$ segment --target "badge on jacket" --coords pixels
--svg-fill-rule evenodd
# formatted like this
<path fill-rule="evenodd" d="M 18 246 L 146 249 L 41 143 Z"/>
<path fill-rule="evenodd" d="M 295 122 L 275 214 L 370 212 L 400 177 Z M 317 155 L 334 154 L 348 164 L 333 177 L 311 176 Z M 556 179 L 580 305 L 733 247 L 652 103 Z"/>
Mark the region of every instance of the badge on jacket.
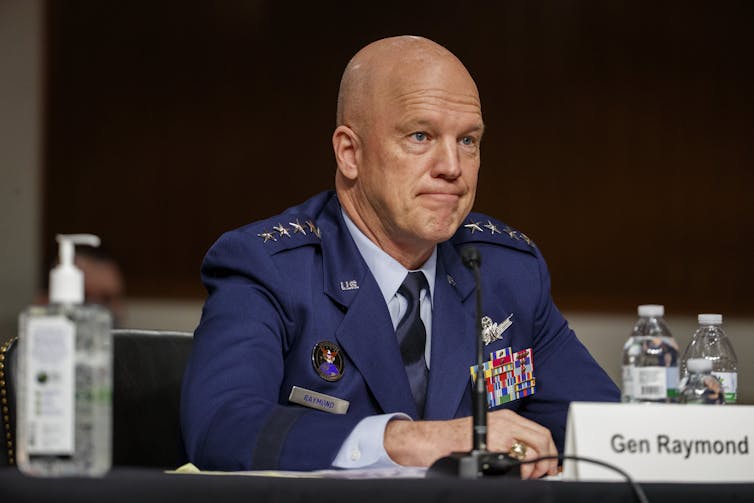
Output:
<path fill-rule="evenodd" d="M 343 375 L 344 367 L 343 358 L 341 354 L 341 349 L 336 343 L 329 341 L 321 341 L 316 344 L 313 349 L 311 359 L 315 370 L 321 378 L 329 382 L 333 382 L 339 380 Z"/>
<path fill-rule="evenodd" d="M 489 316 L 483 316 L 481 320 L 482 328 L 482 334 L 483 342 L 487 345 L 502 338 L 502 333 L 509 328 L 512 324 L 511 318 L 514 316 L 511 313 L 503 322 L 499 323 L 493 322 Z"/>
<path fill-rule="evenodd" d="M 289 396 L 289 401 L 301 405 L 326 412 L 337 414 L 346 414 L 351 403 L 342 399 L 297 386 L 293 386 Z"/>
<path fill-rule="evenodd" d="M 536 380 L 533 373 L 533 350 L 529 348 L 513 353 L 511 347 L 507 347 L 490 354 L 490 360 L 483 363 L 482 373 L 481 377 L 484 379 L 487 396 L 488 408 L 493 408 L 508 402 L 534 394 L 536 390 Z M 472 386 L 475 381 L 479 366 L 474 365 L 470 367 Z"/>

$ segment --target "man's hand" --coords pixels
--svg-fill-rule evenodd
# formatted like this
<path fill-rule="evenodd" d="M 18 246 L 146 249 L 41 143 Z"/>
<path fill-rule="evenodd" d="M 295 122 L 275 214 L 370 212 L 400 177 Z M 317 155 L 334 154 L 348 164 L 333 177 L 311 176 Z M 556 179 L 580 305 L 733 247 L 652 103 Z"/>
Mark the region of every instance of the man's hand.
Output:
<path fill-rule="evenodd" d="M 388 423 L 385 432 L 384 445 L 387 453 L 398 464 L 410 466 L 428 466 L 441 457 L 455 451 L 470 452 L 472 445 L 472 433 L 471 417 L 442 421 L 416 421 L 394 420 Z M 488 449 L 492 452 L 508 452 L 515 441 L 521 441 L 527 446 L 526 461 L 543 456 L 557 456 L 557 451 L 548 429 L 509 410 L 504 409 L 489 413 L 487 421 L 488 425 Z M 547 460 L 521 466 L 521 478 L 538 478 L 545 475 L 555 475 L 557 471 L 557 460 Z"/>

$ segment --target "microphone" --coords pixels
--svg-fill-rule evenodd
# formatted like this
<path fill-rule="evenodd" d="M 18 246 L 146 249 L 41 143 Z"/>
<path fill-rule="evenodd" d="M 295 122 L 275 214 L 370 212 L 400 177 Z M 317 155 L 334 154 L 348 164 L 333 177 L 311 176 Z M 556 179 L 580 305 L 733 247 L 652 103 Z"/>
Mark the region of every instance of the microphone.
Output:
<path fill-rule="evenodd" d="M 464 247 L 461 251 L 461 258 L 464 265 L 468 268 L 478 273 L 481 265 L 481 257 L 475 247 L 470 245 Z M 475 275 L 476 283 L 476 287 L 478 291 L 480 286 L 480 282 L 479 278 Z"/>
<path fill-rule="evenodd" d="M 468 452 L 455 452 L 434 462 L 429 468 L 426 475 L 429 478 L 443 477 L 478 478 L 491 475 L 520 475 L 520 462 L 504 453 L 492 453 L 487 450 L 487 418 L 486 397 L 483 370 L 484 361 L 482 335 L 481 280 L 480 268 L 481 264 L 481 256 L 475 247 L 468 245 L 461 250 L 461 258 L 464 265 L 472 271 L 475 281 L 476 307 L 475 315 L 476 319 L 476 349 L 477 371 L 472 390 L 472 450 Z"/>
<path fill-rule="evenodd" d="M 485 389 L 482 369 L 484 358 L 483 354 L 481 312 L 481 279 L 480 274 L 481 258 L 477 249 L 470 245 L 464 247 L 461 251 L 461 257 L 463 264 L 474 273 L 475 284 L 476 308 L 475 314 L 477 339 L 476 348 L 477 375 L 474 384 L 472 395 L 472 414 L 473 422 L 472 451 L 482 452 L 487 450 L 487 411 L 485 405 Z"/>

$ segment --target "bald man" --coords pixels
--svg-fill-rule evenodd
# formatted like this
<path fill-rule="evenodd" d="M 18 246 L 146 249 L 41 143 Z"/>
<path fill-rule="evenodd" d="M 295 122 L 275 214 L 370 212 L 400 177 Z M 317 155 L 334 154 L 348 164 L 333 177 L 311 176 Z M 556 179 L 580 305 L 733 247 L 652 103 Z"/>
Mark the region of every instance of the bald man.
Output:
<path fill-rule="evenodd" d="M 305 470 L 339 467 L 427 466 L 447 453 L 471 449 L 471 368 L 476 358 L 474 278 L 462 263 L 458 250 L 472 244 L 482 256 L 486 354 L 529 350 L 536 364 L 531 387 L 502 401 L 490 398 L 488 448 L 506 453 L 516 443 L 525 445 L 526 460 L 562 451 L 568 403 L 574 400 L 619 401 L 617 388 L 575 336 L 551 300 L 547 267 L 532 240 L 492 217 L 471 212 L 475 196 L 484 126 L 477 86 L 461 62 L 444 47 L 421 37 L 396 37 L 376 41 L 357 52 L 344 71 L 338 98 L 337 123 L 332 140 L 336 161 L 335 192 L 322 193 L 281 214 L 224 234 L 206 255 L 201 271 L 208 295 L 184 382 L 181 413 L 185 441 L 190 460 L 200 468 L 227 470 L 270 469 Z M 539 477 L 556 471 L 557 463 L 551 460 L 523 466 L 522 477 Z"/>

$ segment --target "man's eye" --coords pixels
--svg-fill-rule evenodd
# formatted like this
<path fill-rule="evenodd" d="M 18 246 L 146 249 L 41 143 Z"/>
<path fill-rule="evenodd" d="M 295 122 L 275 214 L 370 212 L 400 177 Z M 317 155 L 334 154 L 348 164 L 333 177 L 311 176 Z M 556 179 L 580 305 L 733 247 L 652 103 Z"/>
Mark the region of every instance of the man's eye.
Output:
<path fill-rule="evenodd" d="M 461 142 L 463 145 L 470 146 L 474 144 L 475 142 L 474 138 L 469 136 L 461 138 Z"/>
<path fill-rule="evenodd" d="M 412 134 L 413 139 L 417 141 L 422 142 L 427 140 L 427 136 L 426 133 L 422 132 L 416 132 Z"/>

